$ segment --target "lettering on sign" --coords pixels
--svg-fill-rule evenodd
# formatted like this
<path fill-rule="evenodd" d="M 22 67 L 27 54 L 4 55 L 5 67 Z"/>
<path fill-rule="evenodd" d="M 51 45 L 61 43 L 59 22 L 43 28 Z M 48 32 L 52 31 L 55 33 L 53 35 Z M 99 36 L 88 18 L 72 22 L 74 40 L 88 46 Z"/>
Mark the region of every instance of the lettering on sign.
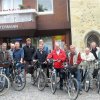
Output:
<path fill-rule="evenodd" d="M 18 25 L 0 25 L 0 30 L 5 30 L 14 29 L 18 29 Z"/>

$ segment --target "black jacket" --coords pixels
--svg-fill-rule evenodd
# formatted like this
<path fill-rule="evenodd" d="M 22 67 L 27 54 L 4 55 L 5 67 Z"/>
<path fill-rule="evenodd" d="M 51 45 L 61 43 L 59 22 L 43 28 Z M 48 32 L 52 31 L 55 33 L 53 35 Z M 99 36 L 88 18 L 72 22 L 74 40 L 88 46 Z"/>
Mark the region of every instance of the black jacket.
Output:
<path fill-rule="evenodd" d="M 47 56 L 47 52 L 43 50 L 42 53 L 41 53 L 39 49 L 37 49 L 34 55 L 34 59 L 38 59 L 40 63 L 41 62 L 44 62 L 46 60 Z"/>
<path fill-rule="evenodd" d="M 31 45 L 30 47 L 26 45 L 26 46 L 23 47 L 24 51 L 24 60 L 27 61 L 32 61 L 35 51 L 35 47 Z"/>

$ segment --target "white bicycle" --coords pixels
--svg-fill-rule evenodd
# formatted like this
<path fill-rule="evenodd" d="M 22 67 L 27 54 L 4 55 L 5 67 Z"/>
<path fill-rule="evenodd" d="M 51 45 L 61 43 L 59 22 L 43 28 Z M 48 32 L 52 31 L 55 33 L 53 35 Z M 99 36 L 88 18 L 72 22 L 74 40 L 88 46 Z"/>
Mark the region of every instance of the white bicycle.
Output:
<path fill-rule="evenodd" d="M 10 85 L 10 82 L 8 77 L 7 77 L 5 73 L 6 69 L 6 68 L 3 67 L 5 66 L 1 67 L 0 65 L 0 96 L 5 94 L 5 92 L 6 94 L 9 89 Z"/>

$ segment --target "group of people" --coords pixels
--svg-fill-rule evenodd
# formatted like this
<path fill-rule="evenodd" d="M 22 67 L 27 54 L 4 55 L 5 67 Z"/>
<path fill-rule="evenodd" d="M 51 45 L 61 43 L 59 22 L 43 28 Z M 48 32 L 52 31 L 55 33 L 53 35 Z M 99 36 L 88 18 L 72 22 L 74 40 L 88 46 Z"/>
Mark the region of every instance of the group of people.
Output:
<path fill-rule="evenodd" d="M 58 61 L 54 62 L 54 66 L 53 66 L 56 70 L 57 73 L 59 73 L 60 81 L 60 88 L 62 91 L 63 87 L 63 83 L 64 75 L 62 70 L 64 67 L 64 63 L 66 62 L 68 66 L 69 67 L 71 68 L 71 72 L 76 78 L 79 84 L 80 93 L 82 91 L 81 80 L 82 76 L 81 75 L 80 68 L 81 64 L 84 68 L 82 69 L 85 69 L 85 67 L 88 63 L 88 62 L 96 60 L 100 60 L 100 48 L 98 47 L 97 46 L 95 42 L 92 42 L 89 49 L 88 46 L 84 51 L 86 52 L 82 53 L 81 53 L 77 51 L 75 46 L 74 45 L 70 45 L 69 50 L 67 44 L 64 44 L 64 48 L 62 49 L 61 49 L 59 44 L 57 41 L 54 46 L 54 51 L 53 49 L 50 53 L 48 48 L 42 39 L 39 40 L 38 48 L 37 49 L 33 46 L 32 45 L 32 40 L 29 38 L 27 38 L 26 41 L 26 45 L 22 48 L 20 47 L 20 43 L 18 41 L 10 44 L 10 50 L 7 50 L 7 45 L 6 43 L 2 43 L 1 49 L 0 52 L 0 60 L 1 62 L 10 61 L 8 62 L 16 61 L 22 63 L 20 64 L 27 63 L 25 64 L 30 64 L 36 60 L 38 59 L 40 63 L 46 62 L 49 62 L 50 59 L 56 60 Z M 93 88 L 93 86 L 92 79 L 93 79 L 92 75 L 94 68 L 94 66 L 91 62 L 91 69 L 89 73 L 90 73 L 91 79 L 91 88 Z M 46 70 L 47 77 L 49 77 L 49 66 L 45 63 L 43 66 Z M 31 78 L 32 76 L 33 70 L 32 68 L 28 69 L 27 69 L 27 65 L 25 68 L 27 73 L 27 71 L 31 74 Z M 8 71 L 9 69 L 5 69 L 8 70 L 6 71 L 7 73 L 5 74 L 9 74 Z"/>

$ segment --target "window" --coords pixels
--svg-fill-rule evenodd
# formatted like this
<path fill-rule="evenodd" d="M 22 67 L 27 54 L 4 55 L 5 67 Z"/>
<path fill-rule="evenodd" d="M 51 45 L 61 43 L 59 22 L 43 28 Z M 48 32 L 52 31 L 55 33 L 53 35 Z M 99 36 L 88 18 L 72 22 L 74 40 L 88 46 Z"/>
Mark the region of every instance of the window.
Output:
<path fill-rule="evenodd" d="M 6 10 L 19 9 L 19 5 L 22 5 L 22 0 L 2 0 L 2 10 Z"/>
<path fill-rule="evenodd" d="M 37 3 L 38 1 L 37 5 L 38 9 L 37 7 L 39 13 L 53 13 L 53 0 L 38 0 Z"/>

